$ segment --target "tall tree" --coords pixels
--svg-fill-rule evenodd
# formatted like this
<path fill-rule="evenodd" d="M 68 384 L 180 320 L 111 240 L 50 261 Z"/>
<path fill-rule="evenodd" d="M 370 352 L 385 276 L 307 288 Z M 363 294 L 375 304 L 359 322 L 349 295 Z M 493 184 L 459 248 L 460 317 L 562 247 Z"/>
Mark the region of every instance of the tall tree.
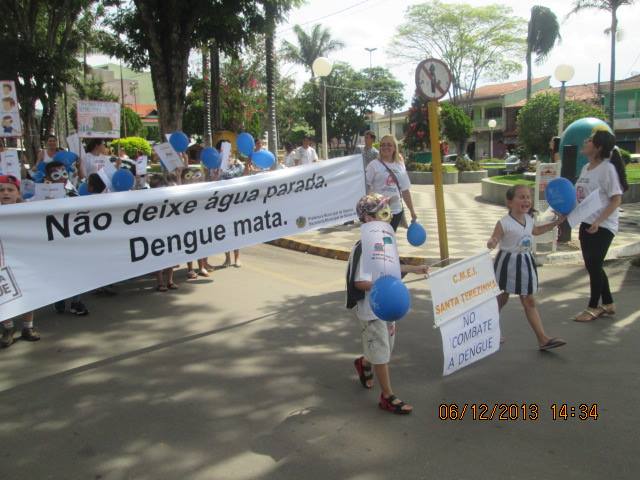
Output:
<path fill-rule="evenodd" d="M 309 73 L 313 76 L 312 65 L 316 58 L 326 56 L 330 53 L 342 49 L 346 45 L 342 41 L 331 38 L 331 34 L 328 28 L 324 28 L 320 24 L 316 24 L 312 28 L 310 33 L 305 32 L 301 26 L 297 25 L 294 26 L 294 32 L 297 38 L 297 46 L 285 40 L 281 48 L 281 54 L 283 59 L 292 63 L 301 65 L 308 69 Z"/>
<path fill-rule="evenodd" d="M 513 74 L 521 71 L 521 64 L 517 59 L 525 55 L 525 20 L 514 15 L 511 8 L 501 5 L 491 5 L 476 7 L 465 4 L 445 4 L 436 0 L 430 2 L 409 6 L 405 14 L 405 22 L 398 27 L 390 47 L 390 52 L 394 58 L 413 61 L 417 64 L 426 58 L 433 57 L 441 59 L 449 66 L 453 78 L 451 94 L 452 101 L 456 104 L 464 102 L 471 105 L 477 83 L 480 78 L 491 80 L 502 80 Z"/>
<path fill-rule="evenodd" d="M 561 40 L 560 29 L 557 17 L 549 8 L 537 5 L 532 7 L 530 19 L 528 25 L 526 61 L 527 65 L 527 81 L 526 96 L 527 100 L 531 97 L 532 81 L 532 54 L 536 55 L 535 62 L 538 66 L 545 61 L 557 41 Z"/>
<path fill-rule="evenodd" d="M 583 10 L 590 9 L 596 9 L 608 12 L 611 17 L 611 22 L 610 27 L 605 31 L 611 35 L 611 48 L 610 82 L 609 91 L 610 91 L 608 115 L 609 115 L 609 122 L 612 127 L 614 126 L 615 108 L 615 76 L 616 54 L 616 39 L 618 28 L 617 12 L 620 7 L 626 5 L 632 5 L 636 0 L 575 0 L 571 11 L 569 15 L 575 14 Z"/>
<path fill-rule="evenodd" d="M 82 12 L 92 4 L 92 0 L 31 0 L 20 1 L 0 0 L 0 44 L 3 45 L 0 66 L 0 78 L 15 80 L 24 130 L 25 150 L 30 161 L 34 162 L 40 145 L 41 131 L 40 126 L 44 125 L 46 134 L 51 131 L 55 114 L 55 102 L 63 90 L 63 85 L 71 81 L 78 64 L 73 55 L 79 50 L 80 40 L 76 23 Z M 44 122 L 40 123 L 36 115 L 36 104 L 39 100 L 42 105 Z"/>

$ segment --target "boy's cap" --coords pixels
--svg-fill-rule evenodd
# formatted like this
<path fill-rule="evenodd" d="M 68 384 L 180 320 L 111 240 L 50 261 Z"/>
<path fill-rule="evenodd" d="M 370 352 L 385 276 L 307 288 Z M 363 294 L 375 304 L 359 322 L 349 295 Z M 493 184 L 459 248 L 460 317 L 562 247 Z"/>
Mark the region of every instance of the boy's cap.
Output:
<path fill-rule="evenodd" d="M 12 175 L 0 175 L 0 184 L 12 184 L 15 186 L 19 189 L 20 187 L 20 179 Z"/>
<path fill-rule="evenodd" d="M 381 209 L 388 204 L 389 198 L 384 196 L 377 193 L 373 193 L 361 197 L 356 206 L 356 211 L 359 218 L 361 222 L 365 222 L 365 215 L 369 215 L 372 216 Z"/>

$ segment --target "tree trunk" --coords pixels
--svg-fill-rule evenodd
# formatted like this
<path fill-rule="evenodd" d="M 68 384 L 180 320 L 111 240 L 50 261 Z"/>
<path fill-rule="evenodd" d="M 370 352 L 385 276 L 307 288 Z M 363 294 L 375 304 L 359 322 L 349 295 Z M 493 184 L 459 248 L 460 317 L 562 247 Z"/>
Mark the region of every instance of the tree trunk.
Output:
<path fill-rule="evenodd" d="M 211 73 L 211 121 L 214 132 L 222 130 L 222 124 L 220 100 L 220 54 L 219 49 L 215 41 L 210 45 Z"/>
<path fill-rule="evenodd" d="M 35 165 L 40 147 L 40 135 L 39 128 L 36 116 L 35 105 L 35 100 L 32 96 L 31 99 L 26 101 L 21 101 L 21 114 L 23 122 L 23 137 L 26 156 L 30 165 Z"/>
<path fill-rule="evenodd" d="M 610 82 L 609 114 L 609 124 L 614 131 L 615 111 L 615 75 L 616 53 L 616 48 L 615 46 L 617 30 L 617 24 L 616 9 L 612 8 L 611 31 L 611 59 Z"/>
<path fill-rule="evenodd" d="M 532 82 L 532 63 L 531 59 L 532 55 L 531 48 L 529 45 L 527 48 L 526 56 L 527 74 L 526 97 L 527 102 L 531 98 Z"/>
<path fill-rule="evenodd" d="M 276 76 L 275 43 L 275 13 L 271 3 L 265 3 L 265 14 L 268 27 L 268 31 L 265 37 L 266 69 L 267 105 L 267 120 L 268 142 L 268 148 L 277 158 L 277 139 L 276 116 L 276 105 L 275 90 Z"/>
<path fill-rule="evenodd" d="M 204 44 L 201 50 L 202 55 L 203 75 L 203 90 L 204 118 L 203 124 L 204 128 L 203 137 L 203 142 L 206 148 L 212 146 L 211 125 L 211 113 L 210 90 L 210 79 L 209 56 L 208 47 Z"/>

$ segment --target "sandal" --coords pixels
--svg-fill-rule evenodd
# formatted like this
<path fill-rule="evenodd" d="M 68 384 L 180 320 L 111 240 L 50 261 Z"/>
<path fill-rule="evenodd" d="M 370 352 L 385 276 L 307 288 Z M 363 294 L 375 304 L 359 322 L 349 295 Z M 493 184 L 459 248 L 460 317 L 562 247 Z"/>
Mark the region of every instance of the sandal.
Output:
<path fill-rule="evenodd" d="M 189 270 L 187 273 L 187 279 L 189 280 L 193 280 L 197 279 L 198 275 L 197 274 L 194 270 Z"/>
<path fill-rule="evenodd" d="M 599 307 L 602 311 L 602 315 L 608 316 L 612 316 L 616 314 L 616 311 L 615 304 L 611 303 L 613 304 L 608 304 L 606 305 L 604 304 Z"/>
<path fill-rule="evenodd" d="M 372 389 L 374 385 L 370 385 L 366 382 L 373 380 L 372 368 L 370 363 L 367 367 L 364 364 L 364 357 L 359 357 L 354 361 L 354 365 L 359 377 L 360 382 L 365 389 Z"/>
<path fill-rule="evenodd" d="M 159 285 L 156 287 L 156 291 L 161 292 L 167 292 L 168 290 L 168 288 L 164 285 Z"/>
<path fill-rule="evenodd" d="M 414 408 L 399 399 L 393 394 L 385 398 L 381 392 L 379 403 L 379 407 L 384 410 L 386 410 L 396 414 L 410 414 Z M 408 409 L 402 408 L 406 406 L 410 408 Z"/>
<path fill-rule="evenodd" d="M 171 290 L 175 290 L 179 289 L 178 285 L 177 285 L 174 283 L 168 283 L 167 286 L 168 289 Z"/>
<path fill-rule="evenodd" d="M 588 308 L 576 316 L 572 319 L 577 322 L 590 322 L 594 320 L 603 315 L 604 311 L 602 308 L 593 309 Z"/>
<path fill-rule="evenodd" d="M 551 338 L 551 339 L 547 341 L 544 345 L 539 346 L 539 350 L 541 351 L 545 351 L 565 345 L 566 345 L 566 341 L 563 340 L 559 338 Z"/>
<path fill-rule="evenodd" d="M 198 275 L 204 277 L 208 277 L 210 276 L 208 272 L 206 270 L 202 269 L 200 269 L 197 274 Z"/>

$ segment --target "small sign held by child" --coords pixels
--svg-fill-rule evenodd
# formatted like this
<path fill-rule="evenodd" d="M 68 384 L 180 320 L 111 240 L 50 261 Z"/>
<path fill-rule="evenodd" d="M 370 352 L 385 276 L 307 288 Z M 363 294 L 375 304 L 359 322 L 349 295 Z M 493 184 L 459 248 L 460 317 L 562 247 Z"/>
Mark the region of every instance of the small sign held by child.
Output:
<path fill-rule="evenodd" d="M 17 178 L 21 178 L 21 169 L 17 150 L 7 150 L 0 153 L 0 174 L 5 175 L 11 175 Z"/>

